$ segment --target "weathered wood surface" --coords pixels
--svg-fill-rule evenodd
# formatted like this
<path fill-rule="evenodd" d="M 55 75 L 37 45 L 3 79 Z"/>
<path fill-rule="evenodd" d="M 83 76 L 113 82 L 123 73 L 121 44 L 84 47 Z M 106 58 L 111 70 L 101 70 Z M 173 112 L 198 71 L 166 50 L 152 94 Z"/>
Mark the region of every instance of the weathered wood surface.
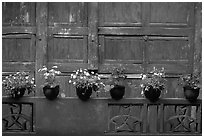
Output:
<path fill-rule="evenodd" d="M 202 100 L 197 100 L 196 102 L 192 103 L 184 99 L 161 99 L 154 103 L 153 103 L 146 99 L 142 98 L 134 98 L 124 99 L 117 101 L 107 98 L 93 98 L 88 101 L 90 102 L 83 102 L 76 98 L 59 98 L 53 101 L 50 101 L 42 97 L 24 97 L 18 100 L 17 101 L 7 97 L 3 97 L 2 101 L 4 105 L 6 105 L 13 102 L 14 104 L 23 106 L 21 113 L 24 114 L 26 109 L 28 116 L 30 112 L 30 116 L 37 115 L 33 118 L 34 120 L 34 125 L 35 135 L 105 135 L 201 135 L 201 108 Z M 24 131 L 24 133 L 13 132 L 13 134 L 20 135 L 31 135 L 31 133 Z M 10 110 L 7 110 L 7 108 L 3 108 L 4 116 L 11 114 Z M 180 127 L 173 133 L 171 127 L 168 127 L 169 123 L 173 124 L 173 128 Z M 3 131 L 3 135 L 9 135 L 10 132 Z M 190 123 L 189 120 L 196 120 L 197 125 L 196 127 L 195 122 Z M 32 105 L 33 111 L 30 107 L 27 107 L 28 104 Z M 83 126 L 80 125 L 82 121 L 84 122 Z M 52 113 L 57 111 L 57 115 Z M 89 123 L 88 127 L 83 127 Z M 11 123 L 13 120 L 7 120 Z M 18 120 L 20 124 L 22 120 Z M 178 116 L 178 120 L 173 120 L 177 118 Z M 191 109 L 195 107 L 195 110 Z M 188 122 L 190 124 L 188 127 Z M 12 135 L 11 131 L 10 135 Z"/>
<path fill-rule="evenodd" d="M 36 44 L 36 62 L 35 68 L 36 74 L 35 78 L 36 80 L 36 91 L 37 91 L 36 95 L 38 96 L 43 95 L 42 88 L 41 86 L 44 82 L 44 78 L 42 74 L 38 73 L 38 70 L 44 66 L 45 65 L 47 65 L 47 44 L 48 46 L 47 37 L 47 3 L 37 3 L 36 8 L 37 29 L 36 37 L 37 35 Z"/>
<path fill-rule="evenodd" d="M 88 40 L 88 68 L 92 70 L 97 70 L 98 68 L 98 44 L 99 46 L 98 41 L 98 3 L 89 3 L 88 6 L 88 25 L 89 29 Z"/>
<path fill-rule="evenodd" d="M 132 107 L 131 115 L 141 112 L 142 119 L 144 123 L 142 130 L 146 135 L 159 134 L 172 134 L 168 132 L 162 133 L 164 131 L 169 131 L 170 127 L 164 125 L 164 121 L 177 113 L 174 106 L 176 104 L 190 104 L 184 98 L 182 87 L 178 86 L 177 81 L 180 74 L 190 73 L 198 71 L 201 71 L 201 39 L 201 32 L 202 28 L 201 23 L 201 3 L 9 3 L 2 3 L 3 19 L 2 34 L 3 42 L 2 46 L 3 60 L 2 66 L 3 72 L 13 72 L 21 70 L 30 71 L 37 76 L 35 76 L 37 87 L 36 97 L 43 97 L 42 89 L 43 79 L 36 71 L 44 65 L 48 65 L 48 69 L 55 65 L 64 73 L 57 77 L 60 87 L 59 100 L 76 99 L 76 94 L 74 86 L 68 83 L 70 73 L 79 68 L 88 68 L 98 70 L 99 74 L 108 75 L 114 67 L 125 67 L 128 77 L 125 81 L 126 91 L 124 98 L 119 102 L 108 100 L 111 104 L 127 104 L 132 103 L 137 104 L 144 103 L 143 107 Z M 140 84 L 141 80 L 139 73 L 152 71 L 154 67 L 160 68 L 164 67 L 169 76 L 167 78 L 167 85 L 158 102 L 151 104 L 148 100 L 142 99 Z M 192 107 L 190 111 L 188 106 L 185 110 L 190 117 L 201 119 L 199 112 L 201 112 L 201 107 Z M 97 100 L 110 98 L 110 94 L 102 91 L 99 94 L 93 93 L 91 99 L 97 99 Z M 119 107 L 110 107 L 111 116 L 115 116 L 120 111 Z M 51 102 L 47 106 L 44 98 L 37 106 L 45 105 L 47 108 Z M 119 135 L 125 135 L 130 133 L 119 133 Z M 201 92 L 198 99 L 202 99 Z M 168 100 L 168 98 L 181 98 L 179 99 L 172 99 Z M 200 132 L 201 125 L 197 125 Z M 25 101 L 31 98 L 25 97 Z M 106 135 L 118 135 L 110 133 Z M 136 130 L 141 129 L 138 125 Z M 184 135 L 189 135 L 185 131 Z M 105 81 L 107 77 L 102 78 Z M 135 116 L 139 118 L 140 114 Z M 170 123 L 179 123 L 174 121 Z M 165 115 L 164 119 L 160 118 Z M 64 105 L 68 104 L 65 101 Z M 132 100 L 131 98 L 137 98 Z"/>

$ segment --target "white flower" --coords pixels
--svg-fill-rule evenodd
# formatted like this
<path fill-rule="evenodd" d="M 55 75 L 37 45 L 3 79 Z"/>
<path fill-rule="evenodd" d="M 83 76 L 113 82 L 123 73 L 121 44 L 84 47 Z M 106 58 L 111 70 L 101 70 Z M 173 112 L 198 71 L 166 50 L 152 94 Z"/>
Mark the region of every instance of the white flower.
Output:
<path fill-rule="evenodd" d="M 77 78 L 76 77 L 76 75 L 73 75 L 73 79 Z"/>
<path fill-rule="evenodd" d="M 87 72 L 83 73 L 87 76 L 89 76 L 91 75 Z"/>
<path fill-rule="evenodd" d="M 60 74 L 61 72 L 60 71 L 56 71 L 56 74 Z"/>
<path fill-rule="evenodd" d="M 91 73 L 92 74 L 94 74 L 93 70 Z"/>
<path fill-rule="evenodd" d="M 53 66 L 52 68 L 59 68 L 57 66 Z"/>
<path fill-rule="evenodd" d="M 66 97 L 65 93 L 61 93 L 61 97 L 64 97 L 62 98 Z"/>
<path fill-rule="evenodd" d="M 73 81 L 69 80 L 69 84 L 70 83 Z"/>
<path fill-rule="evenodd" d="M 45 67 L 40 70 L 42 71 L 46 71 L 48 69 Z"/>
<path fill-rule="evenodd" d="M 142 75 L 142 79 L 146 79 L 147 77 L 147 75 Z"/>
<path fill-rule="evenodd" d="M 77 82 L 73 82 L 74 86 L 76 83 Z"/>
<path fill-rule="evenodd" d="M 158 73 L 154 73 L 154 75 L 160 75 Z"/>
<path fill-rule="evenodd" d="M 45 74 L 44 72 L 44 76 L 47 76 L 45 77 L 49 76 L 49 73 L 46 72 Z"/>

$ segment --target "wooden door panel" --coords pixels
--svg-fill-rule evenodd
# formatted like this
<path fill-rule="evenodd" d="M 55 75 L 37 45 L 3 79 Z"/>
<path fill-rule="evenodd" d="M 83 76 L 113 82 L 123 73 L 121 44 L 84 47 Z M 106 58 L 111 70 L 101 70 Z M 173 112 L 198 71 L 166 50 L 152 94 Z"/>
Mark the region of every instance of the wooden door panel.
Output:
<path fill-rule="evenodd" d="M 2 21 L 3 25 L 8 25 L 10 26 L 11 24 L 15 26 L 34 25 L 35 23 L 35 3 L 23 2 L 3 2 L 2 5 L 2 14 L 5 16 L 2 16 Z"/>
<path fill-rule="evenodd" d="M 87 54 L 86 55 L 87 44 L 84 43 L 84 38 L 82 37 L 77 38 L 77 37 L 69 38 L 65 38 L 61 37 L 61 38 L 56 37 L 58 38 L 53 38 L 48 45 L 48 57 L 49 61 L 58 60 L 58 59 L 66 62 L 67 61 L 73 61 L 73 62 L 77 61 L 82 62 L 86 62 L 86 58 Z"/>
<path fill-rule="evenodd" d="M 100 17 L 99 18 L 99 22 L 100 26 L 136 26 L 141 26 L 142 22 L 142 3 L 128 3 L 114 2 L 110 2 L 108 3 L 99 3 L 99 13 Z"/>
<path fill-rule="evenodd" d="M 70 2 L 61 2 L 55 3 L 52 2 L 48 3 L 48 24 L 51 25 L 69 25 L 82 26 L 82 25 L 87 23 L 85 21 L 86 17 L 86 13 L 84 5 L 84 3 Z"/>
<path fill-rule="evenodd" d="M 160 68 L 164 67 L 166 71 L 166 73 L 186 73 L 190 71 L 190 67 L 191 55 L 190 53 L 191 47 L 189 40 L 190 41 L 188 37 L 181 37 L 177 36 L 179 37 L 149 37 L 149 42 L 147 48 L 147 61 L 148 65 L 147 66 L 147 70 L 148 72 L 152 70 L 153 70 L 154 67 Z"/>
<path fill-rule="evenodd" d="M 150 37 L 149 47 L 148 45 L 148 50 L 147 54 L 149 55 L 149 61 L 176 61 L 183 60 L 187 61 L 188 59 L 188 55 L 190 48 L 189 42 L 187 37 L 180 37 L 182 38 L 176 37 L 171 37 L 167 38 L 163 37 L 164 38 L 159 37 L 155 37 L 152 40 L 153 36 L 151 39 Z"/>
<path fill-rule="evenodd" d="M 143 48 L 142 48 L 144 43 L 141 39 L 125 37 L 105 37 L 104 41 L 104 58 L 105 62 L 109 60 L 112 61 L 116 61 L 114 62 L 121 61 L 139 61 L 141 62 L 143 58 Z"/>
<path fill-rule="evenodd" d="M 156 25 L 160 26 L 167 25 L 187 26 L 193 25 L 191 23 L 193 19 L 192 17 L 193 13 L 193 7 L 194 7 L 193 3 L 171 2 L 161 2 L 159 3 L 150 3 L 150 25 Z"/>
<path fill-rule="evenodd" d="M 142 38 L 141 37 L 117 36 L 100 36 L 99 39 L 100 46 L 99 50 L 100 60 L 100 67 L 99 72 L 111 72 L 112 69 L 116 67 L 117 68 L 122 66 L 125 68 L 126 68 L 127 73 L 141 72 L 143 70 L 142 65 L 143 60 L 144 42 Z"/>
<path fill-rule="evenodd" d="M 27 61 L 33 62 L 35 59 L 34 51 L 35 49 L 34 45 L 32 45 L 31 40 L 30 38 L 12 38 L 4 38 L 2 44 L 2 50 L 3 62 L 6 61 L 14 61 L 18 62 Z"/>

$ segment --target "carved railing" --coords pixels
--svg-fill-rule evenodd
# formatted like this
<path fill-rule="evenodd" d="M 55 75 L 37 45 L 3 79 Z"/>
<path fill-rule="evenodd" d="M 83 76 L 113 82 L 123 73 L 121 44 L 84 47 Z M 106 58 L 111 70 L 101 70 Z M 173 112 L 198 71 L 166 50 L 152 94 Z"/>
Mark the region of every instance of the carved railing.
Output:
<path fill-rule="evenodd" d="M 114 135 L 145 135 L 149 134 L 150 135 L 166 135 L 170 134 L 177 135 L 201 135 L 201 127 L 202 123 L 201 118 L 202 118 L 201 109 L 201 100 L 197 100 L 196 102 L 190 102 L 184 99 L 161 99 L 154 103 L 151 102 L 146 99 L 123 99 L 122 101 L 118 102 L 113 101 L 109 102 L 108 107 L 109 111 L 108 124 L 108 129 L 105 134 Z"/>
<path fill-rule="evenodd" d="M 2 103 L 2 132 L 6 132 L 21 133 L 30 133 L 34 132 L 34 103 L 33 101 L 31 102 L 25 99 L 24 97 L 24 100 L 15 100 L 11 98 L 3 98 Z"/>
<path fill-rule="evenodd" d="M 97 114 L 94 112 L 90 112 L 90 116 L 95 115 L 99 116 L 95 118 L 107 118 L 107 120 L 104 120 L 102 126 L 107 126 L 106 128 L 102 127 L 98 131 L 105 132 L 104 135 L 202 135 L 202 108 L 201 106 L 203 101 L 199 99 L 195 102 L 190 102 L 185 99 L 160 99 L 154 103 L 144 98 L 138 98 L 122 99 L 118 101 L 107 98 L 96 98 L 86 102 L 92 102 L 98 104 L 104 108 L 103 114 L 101 111 Z M 36 114 L 38 114 L 38 120 L 41 114 L 49 116 L 49 115 L 45 113 L 40 113 L 36 106 L 42 106 L 42 104 L 47 104 L 47 107 L 51 106 L 56 105 L 57 107 L 61 105 L 60 103 L 67 103 L 67 100 L 70 100 L 71 105 L 73 100 L 75 104 L 77 100 L 78 105 L 83 104 L 78 98 L 73 98 L 59 99 L 55 101 L 49 101 L 45 98 L 31 97 L 24 97 L 19 100 L 15 100 L 7 97 L 3 97 L 2 104 L 2 130 L 4 134 L 10 133 L 11 132 L 15 134 L 25 133 L 29 135 L 31 134 L 35 135 L 38 132 L 40 136 L 41 127 L 35 123 Z M 90 107 L 90 104 L 87 104 L 87 108 L 95 108 L 93 109 L 88 109 L 91 111 L 96 111 L 97 105 Z M 62 108 L 62 110 L 73 110 L 72 108 Z M 80 110 L 82 115 L 83 113 L 79 106 L 78 108 L 74 110 Z M 92 119 L 90 118 L 81 118 L 82 123 L 84 119 Z M 90 124 L 90 128 L 94 126 L 93 124 Z M 53 113 L 56 113 L 53 107 Z M 70 119 L 65 117 L 66 121 Z M 101 102 L 93 102 L 99 100 Z M 70 114 L 75 112 L 70 111 Z M 35 131 L 35 125 L 37 129 Z M 85 105 L 81 106 L 84 107 Z"/>

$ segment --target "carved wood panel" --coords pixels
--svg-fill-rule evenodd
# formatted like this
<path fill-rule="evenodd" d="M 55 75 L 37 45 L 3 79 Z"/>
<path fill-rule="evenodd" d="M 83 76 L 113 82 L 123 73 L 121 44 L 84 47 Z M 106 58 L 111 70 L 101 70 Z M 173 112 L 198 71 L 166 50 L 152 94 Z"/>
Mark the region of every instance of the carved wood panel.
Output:
<path fill-rule="evenodd" d="M 3 132 L 33 132 L 34 130 L 34 121 L 33 104 L 31 103 L 3 103 L 2 106 L 3 113 L 2 114 L 2 128 Z"/>
<path fill-rule="evenodd" d="M 143 125 L 141 116 L 142 106 L 140 105 L 130 105 L 126 104 L 128 105 L 109 105 L 109 115 L 108 128 L 108 132 L 116 133 L 123 132 L 134 132 L 132 133 L 142 132 L 142 125 Z"/>

